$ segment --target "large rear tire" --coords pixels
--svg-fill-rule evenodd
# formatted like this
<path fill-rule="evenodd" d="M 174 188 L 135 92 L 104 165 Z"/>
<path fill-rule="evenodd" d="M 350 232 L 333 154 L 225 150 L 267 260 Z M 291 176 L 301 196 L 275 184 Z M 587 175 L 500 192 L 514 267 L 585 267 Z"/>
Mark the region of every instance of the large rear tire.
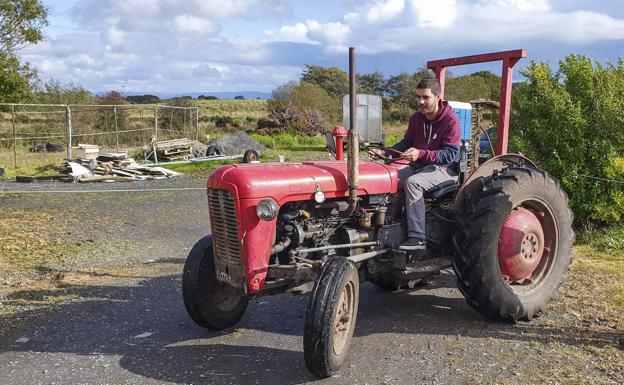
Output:
<path fill-rule="evenodd" d="M 317 279 L 309 300 L 304 329 L 304 355 L 306 367 L 314 374 L 320 377 L 329 377 L 337 371 L 345 360 L 353 334 L 356 321 L 359 297 L 359 279 L 357 269 L 352 261 L 339 257 L 330 259 L 323 267 L 322 271 Z"/>
<path fill-rule="evenodd" d="M 216 277 L 212 241 L 212 237 L 208 234 L 194 245 L 188 256 L 183 270 L 182 285 L 183 298 L 186 309 L 191 318 L 200 326 L 217 330 L 228 328 L 236 324 L 242 317 L 248 304 L 248 299 L 241 290 L 219 282 Z"/>
<path fill-rule="evenodd" d="M 465 190 L 462 212 L 458 213 L 458 230 L 454 238 L 456 256 L 453 266 L 458 278 L 458 287 L 471 307 L 488 318 L 514 320 L 528 320 L 543 311 L 547 303 L 557 295 L 560 285 L 565 281 L 571 259 L 571 247 L 575 237 L 572 228 L 572 213 L 568 206 L 568 197 L 553 177 L 540 169 L 512 166 L 485 178 L 477 178 Z M 516 221 L 529 230 L 521 231 L 509 230 L 509 221 Z M 521 270 L 528 264 L 530 268 L 513 279 L 514 270 Z M 513 254 L 509 266 L 507 256 Z M 526 217 L 532 222 L 525 226 Z"/>

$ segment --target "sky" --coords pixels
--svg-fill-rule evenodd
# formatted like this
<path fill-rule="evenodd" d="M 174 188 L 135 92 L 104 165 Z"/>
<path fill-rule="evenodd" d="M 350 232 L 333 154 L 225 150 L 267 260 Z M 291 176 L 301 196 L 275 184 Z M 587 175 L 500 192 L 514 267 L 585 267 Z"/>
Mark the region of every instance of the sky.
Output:
<path fill-rule="evenodd" d="M 116 90 L 126 93 L 203 93 L 233 91 L 255 91 L 268 92 L 291 80 L 298 80 L 306 64 L 348 68 L 348 46 L 356 47 L 356 72 L 367 73 L 377 70 L 388 76 L 406 72 L 415 72 L 429 60 L 524 48 L 528 50 L 528 57 L 517 64 L 515 74 L 532 60 L 548 62 L 554 66 L 569 53 L 584 54 L 603 63 L 609 60 L 615 63 L 624 53 L 624 0 L 599 1 L 585 0 L 210 0 L 41 0 L 49 9 L 49 25 L 44 29 L 45 41 L 22 49 L 18 54 L 37 69 L 43 82 L 54 79 L 66 84 L 79 84 L 93 92 Z M 453 74 L 459 75 L 485 69 L 500 74 L 500 63 L 450 68 Z"/>

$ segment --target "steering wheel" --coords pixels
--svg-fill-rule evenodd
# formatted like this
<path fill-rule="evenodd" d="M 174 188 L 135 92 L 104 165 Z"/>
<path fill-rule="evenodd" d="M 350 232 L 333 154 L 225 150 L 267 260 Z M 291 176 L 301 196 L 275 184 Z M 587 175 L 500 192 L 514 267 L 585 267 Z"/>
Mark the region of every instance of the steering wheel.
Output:
<path fill-rule="evenodd" d="M 399 158 L 392 158 L 385 155 L 383 155 L 375 153 L 375 155 L 374 156 L 380 159 L 386 164 L 391 164 L 401 159 Z M 370 144 L 364 147 L 368 154 L 369 152 L 369 156 L 373 157 L 369 151 L 370 150 L 377 149 L 386 150 L 386 148 L 380 145 L 376 144 Z"/>

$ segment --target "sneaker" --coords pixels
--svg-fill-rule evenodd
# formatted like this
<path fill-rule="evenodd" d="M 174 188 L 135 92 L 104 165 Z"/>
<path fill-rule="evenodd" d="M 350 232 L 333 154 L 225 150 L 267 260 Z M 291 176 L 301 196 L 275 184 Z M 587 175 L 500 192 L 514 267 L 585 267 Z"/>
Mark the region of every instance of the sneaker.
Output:
<path fill-rule="evenodd" d="M 400 250 L 425 250 L 426 248 L 426 241 L 423 239 L 415 237 L 410 237 L 402 244 L 399 247 Z"/>

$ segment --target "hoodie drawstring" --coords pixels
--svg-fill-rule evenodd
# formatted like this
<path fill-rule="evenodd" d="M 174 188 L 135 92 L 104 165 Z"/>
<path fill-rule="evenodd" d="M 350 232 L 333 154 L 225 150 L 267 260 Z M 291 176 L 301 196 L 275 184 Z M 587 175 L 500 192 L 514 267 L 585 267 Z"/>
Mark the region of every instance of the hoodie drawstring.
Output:
<path fill-rule="evenodd" d="M 427 142 L 427 145 L 429 145 L 431 139 L 432 133 L 432 124 L 428 124 L 424 122 L 423 123 L 423 137 L 428 137 Z M 426 132 L 426 128 L 430 129 L 429 130 L 429 132 L 428 136 L 427 136 Z"/>

